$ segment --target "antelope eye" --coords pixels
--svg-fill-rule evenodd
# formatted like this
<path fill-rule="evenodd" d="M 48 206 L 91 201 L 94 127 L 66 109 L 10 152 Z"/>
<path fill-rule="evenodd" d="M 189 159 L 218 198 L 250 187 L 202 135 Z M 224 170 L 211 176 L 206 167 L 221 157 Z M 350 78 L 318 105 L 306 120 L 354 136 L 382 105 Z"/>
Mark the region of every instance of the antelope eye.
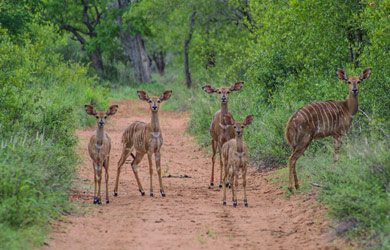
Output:
<path fill-rule="evenodd" d="M 157 103 L 161 103 L 160 99 L 159 101 L 158 99 Z"/>
<path fill-rule="evenodd" d="M 234 128 L 237 128 L 235 125 Z"/>
<path fill-rule="evenodd" d="M 98 118 L 99 120 L 99 116 L 95 116 L 97 120 Z"/>
<path fill-rule="evenodd" d="M 104 119 L 108 118 L 106 117 L 108 116 L 104 116 Z"/>
<path fill-rule="evenodd" d="M 218 94 L 221 94 L 223 92 L 219 91 L 218 90 Z"/>
<path fill-rule="evenodd" d="M 241 126 L 242 130 L 244 127 L 245 126 Z"/>
<path fill-rule="evenodd" d="M 148 103 L 152 103 L 152 101 L 150 100 L 148 100 Z"/>
<path fill-rule="evenodd" d="M 349 84 L 351 84 L 351 82 L 349 81 L 346 82 Z"/>
<path fill-rule="evenodd" d="M 225 92 L 228 94 L 232 92 L 230 91 Z"/>

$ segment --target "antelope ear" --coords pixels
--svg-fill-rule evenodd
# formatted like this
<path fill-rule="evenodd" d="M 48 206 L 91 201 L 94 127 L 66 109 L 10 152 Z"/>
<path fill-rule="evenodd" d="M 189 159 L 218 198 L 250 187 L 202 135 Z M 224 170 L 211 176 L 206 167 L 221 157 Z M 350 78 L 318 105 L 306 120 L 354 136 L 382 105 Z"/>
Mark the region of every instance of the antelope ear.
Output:
<path fill-rule="evenodd" d="M 253 121 L 253 115 L 251 114 L 252 115 L 248 115 L 245 120 L 244 125 L 246 126 L 250 125 Z"/>
<path fill-rule="evenodd" d="M 235 124 L 234 123 L 234 120 L 231 114 L 227 114 L 223 116 L 223 118 L 226 124 L 231 125 Z"/>
<path fill-rule="evenodd" d="M 348 81 L 347 75 L 346 74 L 344 70 L 338 68 L 336 71 L 336 73 L 339 79 L 340 79 L 344 81 Z"/>
<path fill-rule="evenodd" d="M 87 114 L 95 116 L 97 114 L 93 106 L 91 105 L 85 105 L 85 110 Z"/>
<path fill-rule="evenodd" d="M 237 82 L 231 86 L 229 90 L 232 91 L 239 91 L 242 87 L 244 83 L 245 82 L 239 81 L 241 82 Z"/>
<path fill-rule="evenodd" d="M 202 87 L 202 91 L 203 89 L 206 93 L 211 94 L 217 92 L 217 89 L 213 87 L 210 85 L 206 85 Z"/>
<path fill-rule="evenodd" d="M 117 105 L 111 105 L 107 111 L 106 114 L 107 116 L 111 116 L 115 114 L 117 111 L 119 106 Z"/>
<path fill-rule="evenodd" d="M 146 93 L 145 91 L 139 90 L 138 89 L 137 93 L 140 99 L 141 100 L 145 101 L 149 101 L 150 98 L 149 97 Z"/>
<path fill-rule="evenodd" d="M 368 79 L 371 73 L 371 68 L 367 68 L 365 69 L 364 69 L 360 75 L 360 81 L 364 81 L 364 80 Z"/>
<path fill-rule="evenodd" d="M 164 101 L 168 100 L 171 96 L 172 94 L 172 90 L 166 90 L 168 91 L 164 91 L 160 98 L 160 101 Z"/>

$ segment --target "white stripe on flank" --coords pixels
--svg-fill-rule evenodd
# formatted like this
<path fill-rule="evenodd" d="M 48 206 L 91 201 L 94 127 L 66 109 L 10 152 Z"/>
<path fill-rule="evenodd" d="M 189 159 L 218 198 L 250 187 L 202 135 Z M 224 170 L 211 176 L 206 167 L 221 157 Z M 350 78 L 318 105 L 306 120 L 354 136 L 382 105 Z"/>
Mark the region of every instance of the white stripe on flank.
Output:
<path fill-rule="evenodd" d="M 316 127 L 314 123 L 314 119 L 311 113 L 306 107 L 305 105 L 303 108 L 302 106 L 302 110 L 304 107 L 305 109 L 308 113 L 310 116 L 313 124 L 313 128 L 315 128 Z"/>
<path fill-rule="evenodd" d="M 320 133 L 322 129 L 321 125 L 320 127 L 320 123 L 322 120 L 322 125 L 324 125 L 325 125 L 324 122 L 325 119 L 324 118 L 321 110 L 321 106 L 317 103 L 319 102 L 316 102 L 312 104 L 315 105 L 319 110 L 320 116 L 321 114 L 321 119 L 319 119 L 318 128 L 319 126 L 318 132 Z M 324 126 L 324 130 L 325 130 L 325 126 Z"/>
<path fill-rule="evenodd" d="M 306 114 L 305 111 L 304 113 L 302 107 L 300 110 L 302 113 L 306 118 L 304 119 L 308 122 L 307 123 L 309 122 L 309 118 Z"/>
<path fill-rule="evenodd" d="M 310 107 L 312 107 L 316 114 L 316 120 L 318 124 L 319 122 L 319 116 L 317 111 L 315 107 L 314 108 L 314 104 L 313 106 L 311 102 L 310 105 L 309 103 Z"/>
<path fill-rule="evenodd" d="M 329 129 L 330 123 L 329 124 L 329 119 L 327 113 L 324 111 L 327 111 L 323 108 L 322 104 L 323 105 L 327 106 L 322 102 L 318 102 L 322 105 L 320 106 L 324 109 L 322 110 L 324 113 L 327 121 L 326 124 L 328 125 L 328 129 L 327 130 L 325 126 L 325 133 L 327 133 Z M 325 121 L 324 122 L 325 124 Z"/>
<path fill-rule="evenodd" d="M 337 112 L 336 112 L 331 104 L 331 102 L 327 102 L 328 105 L 331 111 L 332 116 L 332 118 L 334 114 L 334 118 L 333 121 L 334 119 L 333 123 L 334 121 L 333 131 L 336 131 L 338 122 L 338 119 Z"/>
<path fill-rule="evenodd" d="M 329 126 L 329 131 L 327 132 L 332 132 L 334 129 L 334 121 L 332 113 L 330 109 L 329 108 L 328 104 L 325 102 L 324 101 L 325 106 L 328 111 L 328 113 L 331 117 L 331 121 L 330 125 L 332 126 Z"/>

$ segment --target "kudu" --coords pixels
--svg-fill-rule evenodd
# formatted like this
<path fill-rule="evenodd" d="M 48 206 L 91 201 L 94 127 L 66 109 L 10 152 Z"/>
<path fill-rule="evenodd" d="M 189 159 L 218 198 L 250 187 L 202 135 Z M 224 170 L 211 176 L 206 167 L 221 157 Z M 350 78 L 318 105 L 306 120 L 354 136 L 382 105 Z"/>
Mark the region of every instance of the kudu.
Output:
<path fill-rule="evenodd" d="M 235 138 L 230 140 L 223 145 L 222 150 L 222 154 L 224 166 L 224 175 L 223 182 L 225 185 L 223 185 L 223 205 L 226 205 L 226 184 L 228 179 L 232 180 L 232 194 L 233 206 L 236 207 L 237 205 L 237 197 L 238 179 L 240 170 L 242 170 L 243 185 L 244 193 L 244 203 L 247 208 L 248 206 L 246 191 L 246 178 L 248 158 L 248 149 L 246 143 L 242 139 L 245 127 L 251 124 L 253 120 L 253 115 L 247 116 L 244 122 L 234 122 L 233 117 L 229 114 L 224 116 L 225 123 L 233 127 L 235 135 Z"/>
<path fill-rule="evenodd" d="M 163 139 L 160 128 L 158 114 L 159 109 L 161 102 L 168 100 L 172 93 L 171 89 L 163 93 L 160 97 L 150 97 L 143 91 L 137 91 L 138 95 L 140 99 L 149 103 L 151 111 L 151 123 L 146 123 L 139 121 L 132 123 L 124 132 L 122 136 L 122 141 L 123 147 L 121 156 L 118 165 L 116 182 L 114 191 L 114 195 L 117 196 L 118 192 L 119 179 L 121 168 L 133 150 L 135 149 L 136 153 L 135 158 L 131 164 L 138 186 L 142 196 L 146 195 L 138 176 L 137 168 L 144 155 L 147 154 L 149 163 L 150 183 L 150 196 L 153 197 L 152 174 L 153 174 L 152 163 L 152 157 L 155 153 L 155 162 L 159 180 L 160 190 L 162 197 L 166 197 L 162 182 L 160 158 L 160 150 L 163 143 Z"/>
<path fill-rule="evenodd" d="M 299 187 L 296 171 L 296 161 L 305 151 L 313 139 L 321 139 L 329 136 L 333 136 L 334 152 L 334 163 L 338 161 L 340 149 L 342 145 L 342 138 L 350 128 L 354 116 L 358 110 L 358 100 L 359 84 L 370 77 L 371 67 L 363 70 L 360 76 L 347 77 L 345 71 L 341 69 L 336 69 L 337 77 L 349 84 L 349 97 L 344 101 L 337 101 L 331 100 L 323 102 L 313 102 L 302 107 L 293 115 L 289 119 L 286 126 L 286 138 L 291 147 L 293 152 L 289 158 L 289 190 L 292 191 L 294 177 L 295 188 L 298 189 Z"/>
<path fill-rule="evenodd" d="M 201 88 L 207 93 L 210 94 L 214 93 L 218 93 L 221 105 L 221 109 L 214 114 L 210 128 L 210 132 L 212 139 L 212 149 L 213 153 L 212 158 L 212 164 L 211 179 L 209 189 L 214 185 L 214 169 L 217 149 L 219 153 L 220 152 L 224 143 L 231 139 L 235 137 L 234 130 L 230 125 L 226 124 L 223 118 L 224 115 L 231 114 L 228 110 L 228 102 L 229 94 L 234 91 L 238 91 L 243 87 L 243 82 L 237 82 L 230 87 L 226 87 L 216 88 L 209 85 L 206 85 Z M 219 188 L 222 188 L 222 174 L 223 170 L 222 157 L 220 153 L 220 179 Z"/>
<path fill-rule="evenodd" d="M 118 109 L 118 105 L 111 105 L 107 111 L 108 112 L 96 112 L 93 106 L 89 105 L 85 105 L 85 109 L 88 114 L 96 117 L 97 121 L 97 129 L 92 135 L 89 142 L 88 147 L 88 151 L 91 158 L 93 162 L 94 176 L 94 199 L 93 204 L 101 204 L 101 189 L 102 169 L 102 165 L 105 169 L 106 195 L 106 203 L 109 203 L 108 188 L 108 180 L 109 176 L 108 172 L 109 164 L 109 156 L 111 148 L 111 139 L 104 130 L 104 126 L 106 122 L 107 117 L 115 114 Z"/>

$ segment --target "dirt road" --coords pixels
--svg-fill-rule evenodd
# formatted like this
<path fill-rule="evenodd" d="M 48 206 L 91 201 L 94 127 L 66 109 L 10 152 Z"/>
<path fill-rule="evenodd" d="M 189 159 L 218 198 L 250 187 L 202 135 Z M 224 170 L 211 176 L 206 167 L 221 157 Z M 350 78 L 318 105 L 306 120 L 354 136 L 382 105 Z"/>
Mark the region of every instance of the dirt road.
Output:
<path fill-rule="evenodd" d="M 232 208 L 231 192 L 228 192 L 228 205 L 224 207 L 222 203 L 222 191 L 217 187 L 208 190 L 211 167 L 210 157 L 194 143 L 194 139 L 184 134 L 188 119 L 187 115 L 180 113 L 160 111 L 160 123 L 164 140 L 162 151 L 162 169 L 165 176 L 169 174 L 174 176 L 187 175 L 192 178 L 163 178 L 167 198 L 162 198 L 159 192 L 155 192 L 155 197 L 148 197 L 149 177 L 148 162 L 146 156 L 142 161 L 139 168 L 139 174 L 147 196 L 142 197 L 138 190 L 130 164 L 124 165 L 121 175 L 118 198 L 113 196 L 113 191 L 119 157 L 121 152 L 121 136 L 126 127 L 135 120 L 150 122 L 150 112 L 147 104 L 140 101 L 119 101 L 119 112 L 106 124 L 105 129 L 110 136 L 113 144 L 111 153 L 109 189 L 110 195 L 110 204 L 92 205 L 86 213 L 67 216 L 63 222 L 56 222 L 45 249 L 238 249 L 334 249 L 327 235 L 327 223 L 323 218 L 324 212 L 311 197 L 293 196 L 288 200 L 282 195 L 284 191 L 263 179 L 267 174 L 258 173 L 254 168 L 250 168 L 247 178 L 249 208 L 244 208 L 242 189 L 238 190 L 238 208 Z M 80 154 L 84 162 L 78 167 L 81 185 L 74 192 L 71 199 L 86 204 L 93 204 L 93 173 L 92 164 L 87 151 L 88 140 L 95 128 L 91 127 L 76 132 L 80 138 Z M 156 171 L 154 166 L 153 184 L 155 191 L 159 190 Z M 219 165 L 217 165 L 217 177 L 219 173 Z"/>

